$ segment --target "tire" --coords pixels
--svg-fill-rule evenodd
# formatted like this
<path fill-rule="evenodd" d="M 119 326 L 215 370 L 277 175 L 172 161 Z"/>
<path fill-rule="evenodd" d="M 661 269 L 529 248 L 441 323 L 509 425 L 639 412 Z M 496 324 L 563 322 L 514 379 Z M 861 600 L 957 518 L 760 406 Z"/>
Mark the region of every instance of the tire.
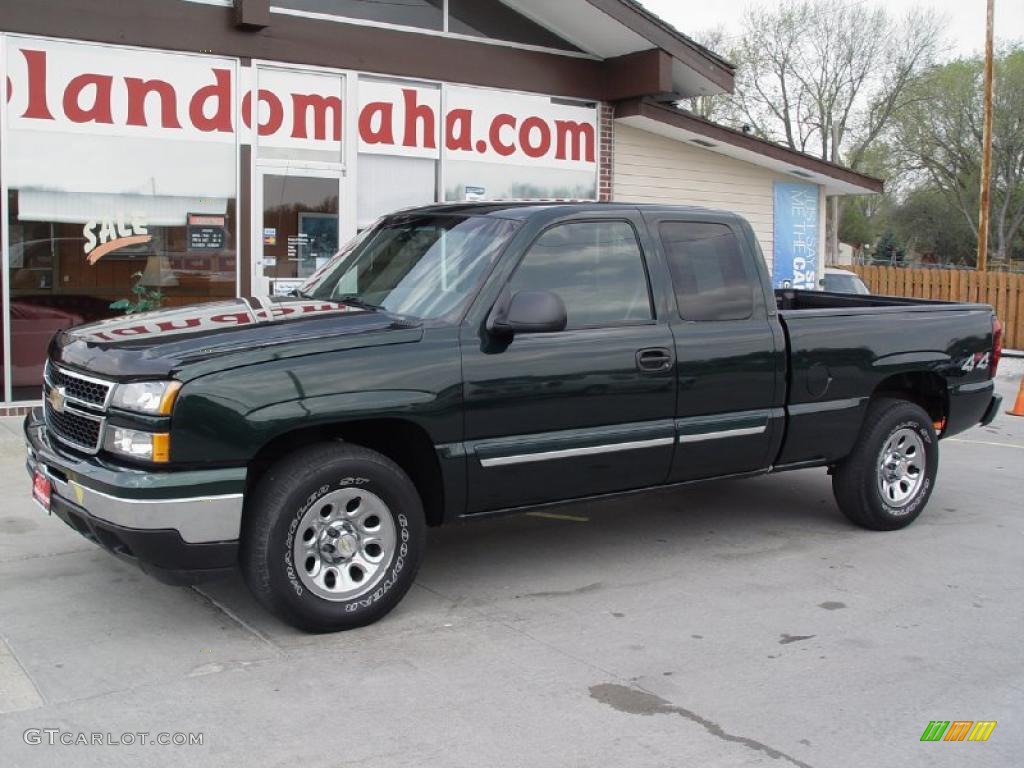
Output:
<path fill-rule="evenodd" d="M 906 400 L 881 397 L 869 406 L 861 433 L 851 454 L 838 465 L 833 475 L 833 492 L 840 509 L 852 522 L 869 529 L 886 531 L 904 528 L 919 516 L 927 503 L 934 487 L 939 461 L 938 441 L 930 418 L 922 408 Z"/>
<path fill-rule="evenodd" d="M 256 599 L 273 614 L 297 628 L 314 632 L 340 631 L 365 626 L 382 618 L 399 603 L 414 581 L 425 545 L 425 522 L 421 500 L 413 483 L 401 468 L 385 456 L 357 445 L 326 443 L 305 448 L 274 464 L 250 493 L 242 530 L 240 558 L 243 577 Z"/>

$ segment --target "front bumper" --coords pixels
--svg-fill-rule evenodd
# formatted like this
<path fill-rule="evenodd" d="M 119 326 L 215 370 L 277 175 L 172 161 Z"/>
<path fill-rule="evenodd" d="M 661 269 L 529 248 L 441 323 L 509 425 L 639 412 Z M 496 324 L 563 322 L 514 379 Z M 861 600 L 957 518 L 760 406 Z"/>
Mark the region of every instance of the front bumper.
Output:
<path fill-rule="evenodd" d="M 135 562 L 145 571 L 167 583 L 186 584 L 221 575 L 233 569 L 236 563 L 245 477 L 245 468 L 156 472 L 113 466 L 96 457 L 78 458 L 50 442 L 40 409 L 35 409 L 25 418 L 24 429 L 27 446 L 26 468 L 31 475 L 39 471 L 51 479 L 51 511 L 78 532 L 118 557 Z"/>

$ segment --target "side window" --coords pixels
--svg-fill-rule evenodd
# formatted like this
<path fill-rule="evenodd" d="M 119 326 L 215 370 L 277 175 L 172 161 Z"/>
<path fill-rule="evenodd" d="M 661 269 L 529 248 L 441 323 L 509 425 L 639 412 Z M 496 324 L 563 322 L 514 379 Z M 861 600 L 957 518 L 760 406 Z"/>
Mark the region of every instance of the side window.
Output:
<path fill-rule="evenodd" d="M 737 320 L 752 317 L 755 282 L 747 271 L 747 260 L 733 231 L 725 224 L 694 222 L 663 222 L 658 230 L 668 261 L 680 316 L 684 319 L 695 321 Z"/>
<path fill-rule="evenodd" d="M 648 283 L 641 250 L 633 227 L 625 221 L 587 221 L 558 225 L 546 231 L 535 241 L 518 266 L 510 282 L 512 293 L 527 290 L 547 290 L 558 294 L 566 305 L 568 328 L 617 325 L 625 323 L 648 321 L 653 318 Z"/>

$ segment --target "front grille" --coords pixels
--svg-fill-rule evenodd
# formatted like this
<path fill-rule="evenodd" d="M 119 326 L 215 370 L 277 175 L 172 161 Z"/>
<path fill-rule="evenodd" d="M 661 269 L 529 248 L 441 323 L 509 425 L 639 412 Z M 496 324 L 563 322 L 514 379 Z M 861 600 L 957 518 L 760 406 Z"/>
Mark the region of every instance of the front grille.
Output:
<path fill-rule="evenodd" d="M 59 412 L 52 406 L 48 399 L 44 399 L 44 412 L 46 425 L 51 435 L 75 448 L 91 453 L 96 453 L 99 449 L 102 436 L 104 418 L 100 416 L 91 414 L 66 406 L 64 410 Z"/>
<path fill-rule="evenodd" d="M 114 383 L 76 373 L 56 366 L 48 360 L 44 370 L 44 389 L 43 394 L 45 422 L 51 436 L 72 448 L 92 454 L 98 453 L 102 444 L 105 420 L 105 409 L 113 391 Z"/>
<path fill-rule="evenodd" d="M 104 409 L 113 386 L 111 383 L 74 373 L 60 368 L 47 361 L 44 373 L 44 378 L 47 384 L 53 387 L 63 387 L 65 396 L 69 401 Z"/>

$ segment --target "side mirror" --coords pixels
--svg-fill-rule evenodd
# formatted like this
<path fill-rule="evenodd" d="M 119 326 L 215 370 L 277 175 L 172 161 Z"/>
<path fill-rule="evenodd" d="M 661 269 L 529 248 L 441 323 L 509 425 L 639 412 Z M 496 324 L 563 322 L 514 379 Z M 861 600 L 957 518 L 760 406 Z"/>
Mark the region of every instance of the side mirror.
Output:
<path fill-rule="evenodd" d="M 504 293 L 492 310 L 487 322 L 487 330 L 498 335 L 513 335 L 519 333 L 532 333 L 555 332 L 565 330 L 567 323 L 567 312 L 563 301 L 557 294 L 549 291 L 521 291 L 510 297 Z"/>

